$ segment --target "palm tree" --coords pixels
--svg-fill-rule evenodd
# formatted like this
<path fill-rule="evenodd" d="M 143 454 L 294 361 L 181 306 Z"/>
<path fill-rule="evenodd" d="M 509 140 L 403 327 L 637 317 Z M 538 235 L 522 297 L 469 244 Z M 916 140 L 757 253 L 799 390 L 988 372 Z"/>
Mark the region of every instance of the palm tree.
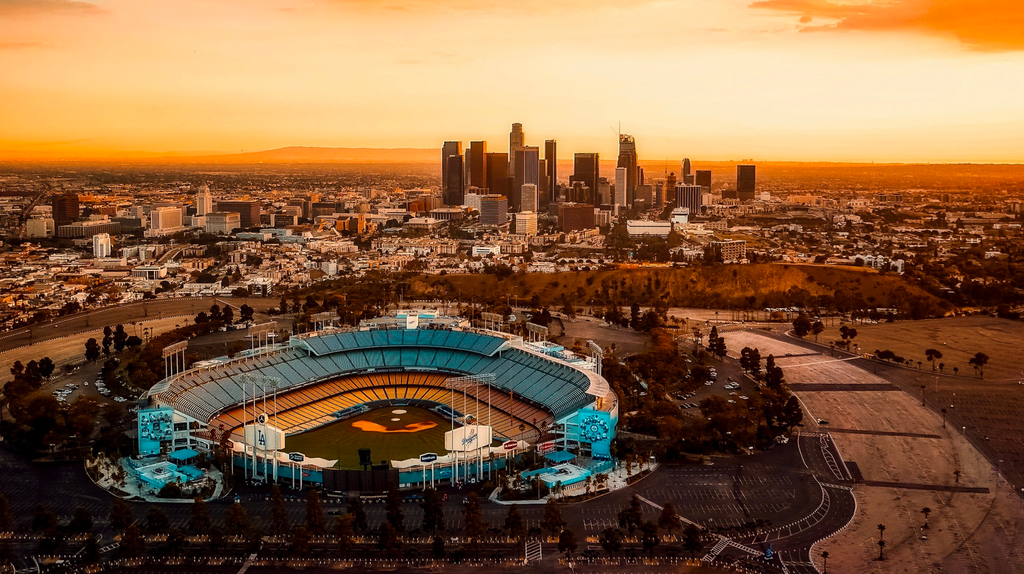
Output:
<path fill-rule="evenodd" d="M 883 549 L 884 551 L 885 544 L 886 544 L 884 540 L 880 540 L 876 543 L 879 547 L 879 556 L 878 560 L 884 560 Z"/>
<path fill-rule="evenodd" d="M 880 533 L 880 539 L 881 541 L 884 537 L 884 532 L 886 528 L 887 527 L 883 524 L 878 524 L 878 526 L 877 527 Z"/>
<path fill-rule="evenodd" d="M 827 560 L 829 556 L 829 554 L 826 550 L 821 553 L 821 557 L 822 557 L 824 562 L 823 567 L 823 574 L 827 574 Z"/>
<path fill-rule="evenodd" d="M 946 428 L 946 425 L 945 416 L 947 412 L 946 408 L 943 408 L 939 410 L 941 410 L 942 418 L 942 422 L 943 428 Z"/>
<path fill-rule="evenodd" d="M 959 369 L 958 367 L 953 367 L 953 370 L 955 377 L 958 373 Z"/>
<path fill-rule="evenodd" d="M 923 528 L 928 530 L 928 517 L 932 510 L 928 507 L 924 507 L 920 512 L 924 515 L 925 521 Z"/>

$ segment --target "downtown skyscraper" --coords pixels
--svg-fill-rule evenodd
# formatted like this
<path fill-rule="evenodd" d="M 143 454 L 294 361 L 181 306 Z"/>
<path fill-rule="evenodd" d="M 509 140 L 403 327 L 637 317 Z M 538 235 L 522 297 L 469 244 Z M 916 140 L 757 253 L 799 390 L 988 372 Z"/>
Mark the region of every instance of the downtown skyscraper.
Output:
<path fill-rule="evenodd" d="M 598 181 L 600 177 L 599 157 L 599 153 L 574 153 L 574 174 L 570 179 L 570 183 L 579 182 L 583 184 L 588 190 L 588 195 L 595 206 L 599 203 L 598 192 Z"/>
<path fill-rule="evenodd" d="M 546 207 L 550 202 L 558 200 L 557 194 L 558 190 L 557 169 L 557 140 L 546 140 L 544 145 L 545 149 L 544 156 L 547 179 L 546 189 L 542 189 L 542 198 L 541 200 L 542 206 Z"/>
<path fill-rule="evenodd" d="M 461 205 L 465 188 L 464 172 L 465 168 L 461 141 L 444 141 L 442 148 L 442 200 L 446 206 Z M 450 170 L 457 169 L 459 173 L 457 175 Z M 454 157 L 458 157 L 458 161 L 450 161 Z"/>
<path fill-rule="evenodd" d="M 624 134 L 619 134 L 619 151 L 617 167 L 626 169 L 626 205 L 632 206 L 635 198 L 636 188 L 638 181 L 638 159 L 636 149 L 635 140 L 632 136 Z"/>

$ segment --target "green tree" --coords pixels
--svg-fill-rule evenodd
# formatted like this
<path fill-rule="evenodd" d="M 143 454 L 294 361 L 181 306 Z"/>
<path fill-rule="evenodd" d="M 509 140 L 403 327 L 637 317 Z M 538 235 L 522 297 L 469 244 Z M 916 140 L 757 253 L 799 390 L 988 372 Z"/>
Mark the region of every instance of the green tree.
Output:
<path fill-rule="evenodd" d="M 802 338 L 809 334 L 812 328 L 812 323 L 805 313 L 800 313 L 797 318 L 793 322 L 794 334 L 798 337 Z"/>
<path fill-rule="evenodd" d="M 16 522 L 7 498 L 4 494 L 0 494 L 0 532 L 12 532 L 16 530 Z"/>
<path fill-rule="evenodd" d="M 93 522 L 91 514 L 87 508 L 79 506 L 74 512 L 73 517 L 68 526 L 69 531 L 76 533 L 87 533 L 91 531 L 93 527 Z"/>
<path fill-rule="evenodd" d="M 333 526 L 333 533 L 339 550 L 346 559 L 354 544 L 353 538 L 355 533 L 354 526 L 354 517 L 351 513 L 340 516 L 336 519 Z"/>
<path fill-rule="evenodd" d="M 619 512 L 618 516 L 618 520 L 620 527 L 625 529 L 632 535 L 636 529 L 640 527 L 643 521 L 642 508 L 641 503 L 637 495 L 633 495 L 628 506 Z"/>
<path fill-rule="evenodd" d="M 100 347 L 95 338 L 89 338 L 85 344 L 85 358 L 90 362 L 95 362 L 100 356 Z"/>
<path fill-rule="evenodd" d="M 444 559 L 447 553 L 446 551 L 444 537 L 440 535 L 434 535 L 432 538 L 431 545 L 432 557 L 437 560 L 440 560 Z"/>
<path fill-rule="evenodd" d="M 136 558 L 143 554 L 145 550 L 145 541 L 139 528 L 133 524 L 126 528 L 121 538 L 118 554 L 124 558 Z"/>
<path fill-rule="evenodd" d="M 382 551 L 386 556 L 392 556 L 398 553 L 401 549 L 402 543 L 399 532 L 393 524 L 389 522 L 383 522 L 378 530 L 378 549 Z"/>
<path fill-rule="evenodd" d="M 520 547 L 526 535 L 526 528 L 521 514 L 516 504 L 512 504 L 509 508 L 504 523 L 504 529 L 506 533 L 513 541 L 513 545 L 516 551 L 516 555 L 519 556 Z"/>
<path fill-rule="evenodd" d="M 53 373 L 55 369 L 55 364 L 50 357 L 43 357 L 38 364 L 39 371 L 42 377 L 49 379 Z"/>
<path fill-rule="evenodd" d="M 564 528 L 559 535 L 558 546 L 559 551 L 565 555 L 567 559 L 571 559 L 572 554 L 577 550 L 578 544 L 574 532 L 568 528 Z"/>
<path fill-rule="evenodd" d="M 367 517 L 364 506 L 360 497 L 355 497 L 349 506 L 348 511 L 353 516 L 354 520 L 353 526 L 355 531 L 358 533 L 363 533 L 367 531 L 368 527 Z"/>
<path fill-rule="evenodd" d="M 127 527 L 135 521 L 130 507 L 123 499 L 116 499 L 112 502 L 109 518 L 110 526 L 120 533 L 124 533 Z"/>
<path fill-rule="evenodd" d="M 444 521 L 443 508 L 443 500 L 440 494 L 434 488 L 426 488 L 423 493 L 423 501 L 419 504 L 423 511 L 423 517 L 422 530 L 432 534 L 443 528 Z"/>
<path fill-rule="evenodd" d="M 389 524 L 393 526 L 396 532 L 400 534 L 404 532 L 404 523 L 403 500 L 401 493 L 396 488 L 392 488 L 387 494 L 385 502 L 386 512 L 386 518 Z"/>
<path fill-rule="evenodd" d="M 673 533 L 674 529 L 679 527 L 680 523 L 680 517 L 677 512 L 672 503 L 666 502 L 663 507 L 657 523 L 658 527 L 669 532 L 669 536 Z"/>
<path fill-rule="evenodd" d="M 470 492 L 466 498 L 463 509 L 464 521 L 464 525 L 463 530 L 465 535 L 469 540 L 475 551 L 477 559 L 479 559 L 479 542 L 486 532 L 486 526 L 483 520 L 481 506 L 479 496 L 474 492 Z"/>
<path fill-rule="evenodd" d="M 289 532 L 291 527 L 283 496 L 278 485 L 274 485 L 271 490 L 270 503 L 271 525 L 271 532 L 276 536 L 282 536 Z"/>
<path fill-rule="evenodd" d="M 289 551 L 293 556 L 302 557 L 306 556 L 309 552 L 310 542 L 310 535 L 308 531 L 305 527 L 300 525 L 293 532 L 290 541 Z"/>
<path fill-rule="evenodd" d="M 326 535 L 327 531 L 326 521 L 318 491 L 312 488 L 307 491 L 305 510 L 306 511 L 305 524 L 308 534 L 314 537 Z"/>
<path fill-rule="evenodd" d="M 558 501 L 554 498 L 549 498 L 545 504 L 543 517 L 541 523 L 541 527 L 552 535 L 554 535 L 561 531 L 567 522 L 562 517 Z"/>
<path fill-rule="evenodd" d="M 933 371 L 937 370 L 936 369 L 936 360 L 943 358 L 943 354 L 939 350 L 935 349 L 926 349 L 925 352 L 926 359 L 932 364 Z"/>
<path fill-rule="evenodd" d="M 53 536 L 59 527 L 59 523 L 57 515 L 51 510 L 41 504 L 37 504 L 35 508 L 31 526 L 32 532 L 46 536 Z"/>
<path fill-rule="evenodd" d="M 100 547 L 97 539 L 95 535 L 91 535 L 86 539 L 81 556 L 81 562 L 83 565 L 90 566 L 99 562 L 100 558 Z"/>
<path fill-rule="evenodd" d="M 658 526 L 654 522 L 646 521 L 641 526 L 641 539 L 643 548 L 652 558 L 653 556 L 654 548 L 659 544 L 660 540 L 658 533 Z"/>
<path fill-rule="evenodd" d="M 188 528 L 191 533 L 203 535 L 210 534 L 211 530 L 211 523 L 205 501 L 200 497 L 196 497 L 193 502 L 188 523 Z"/>
<path fill-rule="evenodd" d="M 825 326 L 822 321 L 818 320 L 819 321 L 815 321 L 811 328 L 811 330 L 815 337 L 815 342 L 818 342 L 819 336 L 825 330 Z"/>
<path fill-rule="evenodd" d="M 610 527 L 603 530 L 599 536 L 599 542 L 603 549 L 612 557 L 622 549 L 622 534 L 616 529 Z"/>
<path fill-rule="evenodd" d="M 227 510 L 224 517 L 224 527 L 227 532 L 234 535 L 243 535 L 249 530 L 249 520 L 246 509 L 238 502 L 234 502 Z"/>
<path fill-rule="evenodd" d="M 990 359 L 988 355 L 982 352 L 978 352 L 969 360 L 969 364 L 974 367 L 981 377 L 984 377 L 984 366 L 988 363 Z"/>
<path fill-rule="evenodd" d="M 151 506 L 147 512 L 146 518 L 147 524 L 147 529 L 151 532 L 157 534 L 162 534 L 167 532 L 170 528 L 169 520 L 165 512 L 158 506 Z"/>
<path fill-rule="evenodd" d="M 703 548 L 700 531 L 696 526 L 691 524 L 686 527 L 683 532 L 683 549 L 690 552 L 691 560 L 695 558 L 695 553 Z"/>

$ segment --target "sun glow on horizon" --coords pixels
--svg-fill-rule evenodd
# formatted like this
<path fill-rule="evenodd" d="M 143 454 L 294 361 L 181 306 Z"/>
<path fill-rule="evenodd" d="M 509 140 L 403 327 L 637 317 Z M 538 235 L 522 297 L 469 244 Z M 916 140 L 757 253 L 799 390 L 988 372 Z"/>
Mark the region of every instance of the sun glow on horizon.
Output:
<path fill-rule="evenodd" d="M 529 0 L 492 6 L 467 0 L 268 0 L 209 2 L 198 0 L 0 0 L 0 159 L 76 159 L 236 153 L 295 146 L 391 148 L 437 148 L 444 139 L 484 139 L 503 151 L 510 122 L 523 122 L 530 145 L 558 138 L 560 150 L 615 154 L 615 125 L 636 136 L 642 159 L 694 157 L 843 161 L 1021 162 L 1024 148 L 1024 6 L 1009 1 L 925 0 L 834 2 L 826 0 L 699 0 L 616 2 L 605 0 Z"/>

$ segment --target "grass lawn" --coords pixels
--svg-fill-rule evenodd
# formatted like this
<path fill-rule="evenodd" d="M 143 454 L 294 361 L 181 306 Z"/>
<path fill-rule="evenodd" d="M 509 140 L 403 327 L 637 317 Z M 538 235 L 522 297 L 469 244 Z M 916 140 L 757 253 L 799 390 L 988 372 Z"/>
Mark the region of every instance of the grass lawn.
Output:
<path fill-rule="evenodd" d="M 888 349 L 914 362 L 921 361 L 923 370 L 931 372 L 931 364 L 927 362 L 924 351 L 933 348 L 942 352 L 943 357 L 935 362 L 945 364 L 944 372 L 951 373 L 954 366 L 958 367 L 960 375 L 974 375 L 974 370 L 968 361 L 978 352 L 984 352 L 991 358 L 985 368 L 985 380 L 1015 382 L 1021 379 L 1024 368 L 1024 323 L 985 316 L 964 317 L 858 325 L 851 325 L 859 331 L 855 341 L 863 353 L 872 353 L 877 349 L 883 350 Z M 820 335 L 819 340 L 824 343 L 839 339 L 838 327 L 830 327 Z M 807 339 L 814 340 L 813 335 L 808 335 Z"/>
<path fill-rule="evenodd" d="M 423 453 L 432 452 L 442 455 L 446 453 L 444 446 L 444 433 L 451 429 L 450 421 L 431 411 L 414 407 L 387 407 L 286 438 L 288 452 L 300 452 L 308 456 L 339 460 L 338 468 L 359 469 L 358 448 L 371 448 L 371 459 L 376 463 L 385 460 L 399 460 L 416 457 Z"/>

